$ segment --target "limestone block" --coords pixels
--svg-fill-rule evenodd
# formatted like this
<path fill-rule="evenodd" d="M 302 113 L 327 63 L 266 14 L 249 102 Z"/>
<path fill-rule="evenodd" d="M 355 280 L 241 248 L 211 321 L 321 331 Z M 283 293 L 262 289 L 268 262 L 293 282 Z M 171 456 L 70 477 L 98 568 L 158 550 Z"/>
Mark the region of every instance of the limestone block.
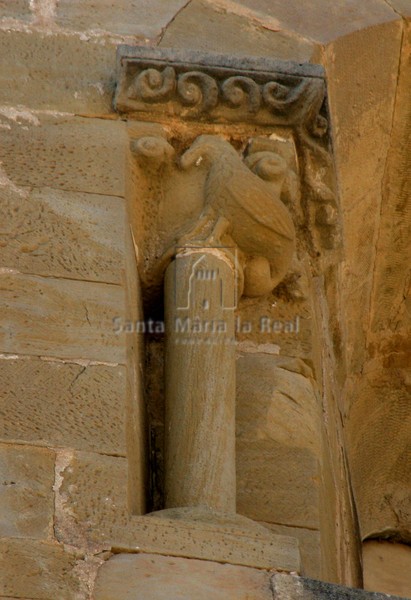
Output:
<path fill-rule="evenodd" d="M 321 419 L 319 403 L 310 380 L 302 375 L 308 367 L 301 361 L 261 354 L 244 354 L 237 360 L 237 404 L 236 408 L 237 430 L 237 512 L 256 520 L 303 527 L 319 528 L 319 494 L 321 451 Z M 294 372 L 301 363 L 300 373 Z"/>
<path fill-rule="evenodd" d="M 145 400 L 144 387 L 149 376 L 156 377 L 148 365 L 145 350 L 145 337 L 135 331 L 126 335 L 126 360 L 127 364 L 126 375 L 126 436 L 128 471 L 128 504 L 130 511 L 134 514 L 143 514 L 147 511 L 146 506 L 148 495 L 149 464 L 148 447 L 149 429 L 147 423 L 147 408 Z M 136 249 L 134 245 L 131 229 L 126 229 L 125 241 L 126 247 L 125 257 L 126 271 L 125 277 L 126 281 L 125 300 L 127 317 L 135 322 L 144 320 L 139 273 L 137 265 Z M 158 379 L 161 386 L 163 377 L 161 375 Z M 141 366 L 145 363 L 145 369 Z"/>
<path fill-rule="evenodd" d="M 61 465 L 61 484 L 57 492 L 56 504 L 57 508 L 55 526 L 59 541 L 72 545 L 89 548 L 94 552 L 110 549 L 188 557 L 262 568 L 276 568 L 287 571 L 298 571 L 300 567 L 297 541 L 293 538 L 266 532 L 252 523 L 252 528 L 239 526 L 234 516 L 230 521 L 229 517 L 219 525 L 214 522 L 194 521 L 187 522 L 182 518 L 172 519 L 158 516 L 154 513 L 148 516 L 132 516 L 127 505 L 127 461 L 123 458 L 86 453 L 68 453 Z"/>
<path fill-rule="evenodd" d="M 340 0 L 332 5 L 326 0 L 316 0 L 310 3 L 309 8 L 298 0 L 292 0 L 286 3 L 281 0 L 242 0 L 237 3 L 245 10 L 249 10 L 257 13 L 257 17 L 264 21 L 270 19 L 271 27 L 295 32 L 309 39 L 315 40 L 321 43 L 326 43 L 355 31 L 367 28 L 377 24 L 398 19 L 398 15 L 390 7 L 389 3 L 382 0 L 367 0 L 367 2 L 353 4 L 351 0 Z"/>
<path fill-rule="evenodd" d="M 113 327 L 113 318 L 122 314 L 124 303 L 124 293 L 122 288 L 116 285 L 47 278 L 10 273 L 6 271 L 1 274 L 1 307 L 2 335 L 0 339 L 0 352 L 64 358 L 88 359 L 114 363 L 125 363 L 123 336 L 115 333 Z"/>
<path fill-rule="evenodd" d="M 391 376 L 384 375 L 384 370 L 380 369 L 378 379 L 374 370 L 358 386 L 356 392 L 358 396 L 348 415 L 346 428 L 347 436 L 347 446 L 350 468 L 351 478 L 362 539 L 378 536 L 391 535 L 407 541 L 411 541 L 411 509 L 410 480 L 411 448 L 410 443 L 411 407 L 406 382 L 401 376 L 400 369 L 393 369 Z"/>
<path fill-rule="evenodd" d="M 130 531 L 130 517 L 127 505 L 127 460 L 121 457 L 103 456 L 92 453 L 71 453 L 66 460 L 58 469 L 61 473 L 62 480 L 57 495 L 56 505 L 57 509 L 55 522 L 57 539 L 66 544 L 74 545 L 101 544 L 103 548 L 108 548 L 112 545 L 120 546 L 125 538 L 130 541 L 134 536 Z"/>
<path fill-rule="evenodd" d="M 128 600 L 132 598 L 136 600 L 190 600 L 194 599 L 199 600 L 249 600 L 272 600 L 269 574 L 264 571 L 243 567 L 184 558 L 177 558 L 154 555 L 143 555 L 119 554 L 109 559 L 99 570 L 94 591 L 94 600 Z"/>
<path fill-rule="evenodd" d="M 100 365 L 83 366 L 76 364 L 42 360 L 34 358 L 0 360 L 0 377 L 3 393 L 0 403 L 0 439 L 7 441 L 31 442 L 48 446 L 73 448 L 110 454 L 125 455 L 125 368 Z"/>
<path fill-rule="evenodd" d="M 0 596 L 10 596 L 14 598 L 26 598 L 42 600 L 46 598 L 62 600 L 74 600 L 79 597 L 80 585 L 74 570 L 80 561 L 57 543 L 50 543 L 27 539 L 11 539 L 0 540 L 0 554 L 2 558 L 2 565 L 0 581 Z"/>
<path fill-rule="evenodd" d="M 404 27 L 404 32 L 392 134 L 382 191 L 381 216 L 377 248 L 373 291 L 371 309 L 371 340 L 386 354 L 391 351 L 395 355 L 404 354 L 404 366 L 409 366 L 409 328 L 411 324 L 409 281 L 411 270 L 409 258 L 409 250 L 411 242 L 411 208 L 409 200 L 411 193 L 411 154 L 409 150 L 409 142 L 411 134 L 411 113 L 409 103 L 410 98 L 411 72 L 409 67 L 411 58 L 411 22 Z M 379 337 L 384 330 L 389 330 L 394 337 L 386 343 Z M 411 17 L 411 8 L 409 4 L 409 14 Z M 403 340 L 398 336 L 402 334 Z"/>
<path fill-rule="evenodd" d="M 261 523 L 266 527 L 275 533 L 275 534 L 294 537 L 298 540 L 299 544 L 301 559 L 301 574 L 306 577 L 317 579 L 322 579 L 321 550 L 321 542 L 320 531 L 316 530 L 307 529 L 299 527 L 292 527 L 268 523 Z"/>
<path fill-rule="evenodd" d="M 0 191 L 0 220 L 3 224 L 0 234 L 0 263 L 2 267 L 12 268 L 24 273 L 121 284 L 124 267 L 124 235 L 125 213 L 123 200 L 116 197 L 63 191 L 49 188 L 27 191 L 27 195 L 18 193 L 11 188 L 4 187 Z"/>
<path fill-rule="evenodd" d="M 237 446 L 238 450 L 238 492 L 237 509 L 239 513 L 255 519 L 263 519 L 267 521 L 278 519 L 280 523 L 300 526 L 319 527 L 319 491 L 318 486 L 319 466 L 318 461 L 307 452 L 299 449 L 287 448 L 273 441 L 266 443 L 260 440 L 251 447 L 247 442 L 246 447 L 239 441 Z"/>
<path fill-rule="evenodd" d="M 147 38 L 154 38 L 159 36 L 178 11 L 186 4 L 188 0 L 168 0 L 164 2 L 160 0 L 155 0 L 148 3 L 144 0 L 134 0 L 130 2 L 123 0 L 117 0 L 115 4 L 109 0 L 101 0 L 97 2 L 89 0 L 60 0 L 57 6 L 56 21 L 60 26 L 78 31 L 91 30 L 102 30 L 123 35 L 131 35 L 140 37 L 142 42 L 147 41 Z"/>
<path fill-rule="evenodd" d="M 411 597 L 411 548 L 404 544 L 370 540 L 363 544 L 363 567 L 364 587 L 366 590 L 382 592 L 407 597 Z"/>
<path fill-rule="evenodd" d="M 7 30 L 1 30 L 0 35 L 0 104 L 23 105 L 38 109 L 69 111 L 75 113 L 104 113 L 111 112 L 111 103 L 114 90 L 114 77 L 117 41 L 103 36 L 83 36 L 52 32 L 43 33 L 36 31 L 30 32 Z M 16 1 L 9 2 L 5 2 L 12 7 Z"/>
<path fill-rule="evenodd" d="M 181 48 L 186 48 L 230 54 L 243 54 L 257 56 L 274 56 L 279 59 L 294 60 L 301 62 L 318 62 L 316 46 L 309 40 L 284 31 L 272 30 L 262 18 L 260 22 L 254 21 L 246 14 L 242 14 L 239 6 L 239 14 L 233 14 L 233 11 L 222 9 L 219 3 L 212 5 L 204 0 L 192 0 L 186 8 L 177 15 L 167 28 L 159 45 L 164 47 Z M 199 21 L 203 27 L 198 28 Z"/>
<path fill-rule="evenodd" d="M 374 267 L 375 243 L 379 227 L 381 196 L 385 163 L 388 155 L 397 83 L 398 67 L 402 35 L 402 23 L 398 20 L 378 26 L 370 27 L 341 38 L 328 46 L 324 54 L 324 65 L 327 71 L 328 93 L 340 190 L 340 199 L 344 222 L 345 261 L 341 269 L 341 317 L 346 331 L 344 348 L 348 358 L 348 373 L 359 371 L 364 360 L 366 344 L 365 337 L 370 317 L 370 298 Z M 361 3 L 359 10 L 369 11 L 373 3 Z M 343 7 L 345 3 L 338 3 L 338 7 Z M 392 10 L 385 5 L 384 10 Z"/>
<path fill-rule="evenodd" d="M 0 537 L 17 537 L 46 539 L 52 535 L 53 529 L 54 495 L 53 494 L 55 453 L 47 449 L 30 446 L 8 445 L 0 444 L 0 469 L 2 480 L 0 495 Z"/>
<path fill-rule="evenodd" d="M 387 596 L 384 594 L 367 592 L 361 589 L 357 589 L 310 579 L 297 577 L 284 574 L 274 574 L 271 579 L 273 595 L 273 600 L 372 600 L 402 600 L 397 596 Z"/>
<path fill-rule="evenodd" d="M 124 154 L 125 134 L 124 123 L 118 121 L 67 116 L 51 116 L 36 117 L 29 125 L 24 118 L 14 121 L 6 118 L 2 119 L 11 128 L 2 130 L 2 144 L 0 148 L 0 158 L 5 174 L 17 186 L 51 187 L 71 191 L 77 191 L 101 194 L 105 196 L 124 196 Z"/>
<path fill-rule="evenodd" d="M 0 0 L 0 18 L 6 18 L 21 19 L 28 22 L 31 18 L 31 13 L 29 4 L 29 0 L 13 0 L 11 3 L 10 0 Z"/>
<path fill-rule="evenodd" d="M 379 215 L 375 248 L 370 243 L 370 252 L 375 258 L 372 267 L 372 284 L 368 305 L 361 298 L 366 311 L 367 345 L 370 358 L 350 385 L 349 402 L 347 408 L 347 452 L 349 457 L 351 477 L 362 539 L 369 537 L 391 537 L 407 542 L 411 541 L 411 512 L 410 479 L 411 451 L 409 442 L 411 417 L 408 368 L 410 363 L 409 327 L 410 323 L 410 297 L 409 293 L 410 267 L 409 255 L 411 214 L 409 204 L 411 190 L 409 140 L 411 125 L 409 94 L 411 79 L 409 67 L 411 52 L 411 29 L 409 23 L 404 23 L 404 32 L 399 65 L 395 66 L 396 91 L 385 95 L 395 100 L 393 119 L 387 123 L 391 137 L 384 145 L 387 153 L 385 168 L 376 170 L 379 179 L 384 174 L 378 193 L 380 204 L 375 214 Z M 357 321 L 362 316 L 353 311 Z"/>
<path fill-rule="evenodd" d="M 392 8 L 404 17 L 408 19 L 411 17 L 411 6 L 408 0 L 389 0 L 389 3 Z"/>

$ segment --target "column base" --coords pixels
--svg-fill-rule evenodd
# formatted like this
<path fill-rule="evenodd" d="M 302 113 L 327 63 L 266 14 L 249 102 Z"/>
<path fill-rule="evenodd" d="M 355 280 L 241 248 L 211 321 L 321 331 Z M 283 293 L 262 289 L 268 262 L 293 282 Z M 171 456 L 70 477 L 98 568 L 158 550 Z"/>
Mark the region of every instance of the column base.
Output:
<path fill-rule="evenodd" d="M 292 537 L 274 534 L 263 526 L 243 516 L 237 514 L 217 512 L 207 507 L 177 507 L 154 512 L 149 514 L 145 518 L 165 520 L 176 524 L 180 523 L 185 530 L 191 526 L 197 538 L 200 529 L 204 532 L 203 540 L 198 539 L 198 545 L 188 553 L 187 557 L 203 559 L 264 569 L 272 569 L 297 573 L 300 571 L 300 558 L 298 540 Z"/>

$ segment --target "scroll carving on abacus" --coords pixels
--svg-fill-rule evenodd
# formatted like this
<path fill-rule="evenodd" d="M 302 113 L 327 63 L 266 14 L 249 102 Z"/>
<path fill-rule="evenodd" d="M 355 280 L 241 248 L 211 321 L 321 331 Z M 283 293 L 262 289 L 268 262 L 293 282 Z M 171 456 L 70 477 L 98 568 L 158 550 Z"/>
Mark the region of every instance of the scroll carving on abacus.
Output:
<path fill-rule="evenodd" d="M 118 78 L 114 104 L 116 111 L 130 119 L 146 119 L 169 123 L 178 121 L 222 125 L 232 124 L 268 130 L 274 128 L 288 128 L 292 133 L 298 157 L 298 166 L 302 189 L 300 212 L 302 216 L 296 226 L 310 236 L 311 255 L 338 248 L 340 244 L 339 222 L 327 111 L 326 86 L 322 68 L 316 65 L 247 58 L 235 59 L 212 54 L 120 46 L 118 57 Z"/>

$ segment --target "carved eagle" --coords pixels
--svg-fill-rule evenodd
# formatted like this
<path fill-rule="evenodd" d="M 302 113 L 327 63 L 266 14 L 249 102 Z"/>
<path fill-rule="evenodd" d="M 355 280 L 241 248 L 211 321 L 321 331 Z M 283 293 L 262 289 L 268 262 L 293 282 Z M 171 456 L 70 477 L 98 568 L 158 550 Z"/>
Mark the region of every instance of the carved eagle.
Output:
<path fill-rule="evenodd" d="M 251 171 L 230 143 L 221 137 L 212 135 L 200 135 L 181 158 L 180 163 L 182 168 L 187 169 L 195 165 L 208 168 L 204 186 L 204 207 L 199 219 L 186 233 L 181 240 L 185 242 L 203 239 L 207 243 L 221 243 L 221 237 L 227 233 L 249 259 L 249 275 L 253 275 L 250 270 L 253 265 L 261 269 L 264 259 L 269 262 L 269 271 L 265 276 L 270 280 L 260 288 L 269 291 L 283 278 L 290 264 L 295 247 L 295 230 L 289 211 L 280 199 L 281 188 L 285 177 L 287 166 L 283 158 L 273 154 L 273 160 L 277 162 L 278 175 L 275 180 L 268 183 Z M 212 233 L 204 239 L 200 233 L 211 224 Z"/>

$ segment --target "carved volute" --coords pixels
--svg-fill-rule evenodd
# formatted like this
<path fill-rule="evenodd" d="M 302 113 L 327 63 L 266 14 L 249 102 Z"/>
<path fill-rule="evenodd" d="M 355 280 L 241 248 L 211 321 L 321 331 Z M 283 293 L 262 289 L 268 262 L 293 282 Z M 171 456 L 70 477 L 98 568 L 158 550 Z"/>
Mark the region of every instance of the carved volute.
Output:
<path fill-rule="evenodd" d="M 145 169 L 179 169 L 189 177 L 193 170 L 200 170 L 204 185 L 197 191 L 198 199 L 196 203 L 200 209 L 199 214 L 183 223 L 154 267 L 155 276 L 161 281 L 166 267 L 175 254 L 177 249 L 186 246 L 223 247 L 232 249 L 232 258 L 238 271 L 239 283 L 239 295 L 258 296 L 269 293 L 284 277 L 290 265 L 295 248 L 295 229 L 291 215 L 281 198 L 288 169 L 286 160 L 274 150 L 257 151 L 258 144 L 249 148 L 245 160 L 233 147 L 230 142 L 218 135 L 201 135 L 177 159 L 173 147 L 161 137 L 143 137 L 132 142 L 132 150 Z M 177 201 L 189 204 L 193 200 L 179 197 Z"/>

